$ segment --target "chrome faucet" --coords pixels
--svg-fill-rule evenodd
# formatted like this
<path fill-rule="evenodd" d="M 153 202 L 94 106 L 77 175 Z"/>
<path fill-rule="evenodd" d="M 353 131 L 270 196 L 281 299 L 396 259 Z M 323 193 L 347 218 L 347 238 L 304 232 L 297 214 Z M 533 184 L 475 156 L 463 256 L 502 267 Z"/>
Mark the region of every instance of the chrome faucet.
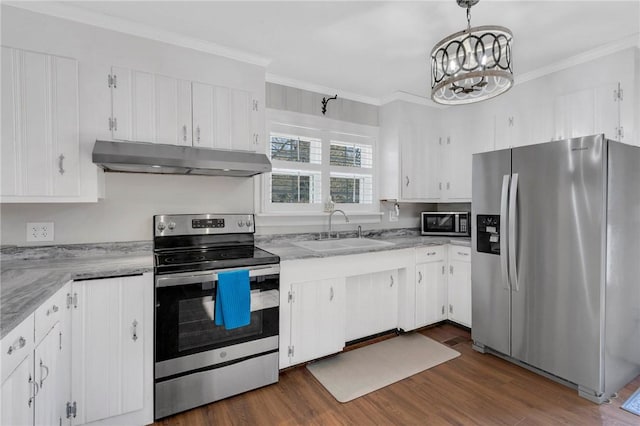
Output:
<path fill-rule="evenodd" d="M 332 218 L 335 213 L 341 213 L 344 215 L 346 223 L 349 223 L 349 219 L 347 215 L 343 210 L 337 209 L 331 212 L 329 216 L 329 223 L 328 238 L 332 238 Z"/>

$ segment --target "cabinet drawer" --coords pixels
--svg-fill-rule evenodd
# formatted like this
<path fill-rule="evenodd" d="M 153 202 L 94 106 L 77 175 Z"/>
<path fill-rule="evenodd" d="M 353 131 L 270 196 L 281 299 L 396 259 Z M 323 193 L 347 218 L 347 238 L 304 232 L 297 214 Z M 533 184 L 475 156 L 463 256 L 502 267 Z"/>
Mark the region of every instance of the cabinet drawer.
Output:
<path fill-rule="evenodd" d="M 432 261 L 439 261 L 444 259 L 445 253 L 445 246 L 427 246 L 425 247 L 416 247 L 416 262 L 420 263 Z"/>
<path fill-rule="evenodd" d="M 67 312 L 66 301 L 67 295 L 69 292 L 70 284 L 68 283 L 59 290 L 35 311 L 35 344 L 39 343 L 46 335 L 49 331 Z"/>
<path fill-rule="evenodd" d="M 470 262 L 471 255 L 471 251 L 470 247 L 461 246 L 453 245 L 449 245 L 449 261 L 453 260 Z"/>
<path fill-rule="evenodd" d="M 1 342 L 1 348 L 2 352 L 1 357 L 1 381 L 3 382 L 11 373 L 33 350 L 34 322 L 34 315 L 32 314 L 4 337 Z"/>

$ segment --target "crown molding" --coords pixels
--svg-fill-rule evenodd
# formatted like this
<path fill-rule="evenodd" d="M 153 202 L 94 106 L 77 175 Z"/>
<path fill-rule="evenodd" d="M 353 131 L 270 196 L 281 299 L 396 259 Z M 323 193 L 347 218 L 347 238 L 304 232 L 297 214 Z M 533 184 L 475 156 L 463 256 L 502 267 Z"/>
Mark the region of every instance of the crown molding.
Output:
<path fill-rule="evenodd" d="M 518 75 L 514 75 L 514 85 L 522 84 L 571 67 L 580 65 L 632 47 L 636 47 L 640 48 L 640 33 L 615 41 L 567 58 L 559 62 L 534 70 Z"/>
<path fill-rule="evenodd" d="M 346 92 L 339 89 L 329 87 L 299 80 L 271 73 L 266 73 L 266 81 L 270 83 L 278 84 L 300 89 L 323 94 L 338 94 L 340 98 L 370 104 L 376 106 L 380 106 L 380 100 L 381 99 L 351 92 Z"/>
<path fill-rule="evenodd" d="M 29 1 L 10 1 L 2 3 L 5 5 L 73 21 L 101 28 L 157 41 L 177 46 L 191 49 L 255 65 L 265 67 L 271 62 L 270 58 L 231 48 L 208 41 L 183 35 L 173 32 L 160 29 L 125 19 L 110 16 L 93 12 L 76 7 L 52 1 L 33 2 Z"/>

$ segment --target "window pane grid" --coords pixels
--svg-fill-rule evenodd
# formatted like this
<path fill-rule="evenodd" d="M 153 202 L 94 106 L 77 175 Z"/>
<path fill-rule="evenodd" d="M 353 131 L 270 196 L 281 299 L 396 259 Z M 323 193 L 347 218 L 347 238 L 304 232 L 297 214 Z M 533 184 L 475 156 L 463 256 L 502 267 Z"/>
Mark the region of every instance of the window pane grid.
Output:
<path fill-rule="evenodd" d="M 321 140 L 317 139 L 281 134 L 276 134 L 272 133 L 270 137 L 270 152 L 272 160 L 313 164 L 321 164 L 322 150 Z"/>
<path fill-rule="evenodd" d="M 373 147 L 370 145 L 336 141 L 330 141 L 330 166 L 342 166 L 360 168 L 372 168 L 373 164 Z"/>
<path fill-rule="evenodd" d="M 330 178 L 330 193 L 333 201 L 337 203 L 354 204 L 372 204 L 373 200 L 373 182 L 372 175 L 349 174 L 331 173 Z"/>
<path fill-rule="evenodd" d="M 294 170 L 274 169 L 269 180 L 270 186 L 271 203 L 285 203 L 304 204 L 319 203 L 321 199 L 321 173 L 317 173 L 299 170 Z"/>

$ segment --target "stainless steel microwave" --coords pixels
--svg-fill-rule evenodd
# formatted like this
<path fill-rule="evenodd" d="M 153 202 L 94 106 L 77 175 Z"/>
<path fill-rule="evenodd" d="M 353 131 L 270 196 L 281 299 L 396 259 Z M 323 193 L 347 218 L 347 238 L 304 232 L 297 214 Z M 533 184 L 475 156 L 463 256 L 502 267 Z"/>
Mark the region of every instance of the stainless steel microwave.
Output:
<path fill-rule="evenodd" d="M 470 212 L 421 212 L 421 234 L 432 236 L 455 236 L 470 237 Z"/>

